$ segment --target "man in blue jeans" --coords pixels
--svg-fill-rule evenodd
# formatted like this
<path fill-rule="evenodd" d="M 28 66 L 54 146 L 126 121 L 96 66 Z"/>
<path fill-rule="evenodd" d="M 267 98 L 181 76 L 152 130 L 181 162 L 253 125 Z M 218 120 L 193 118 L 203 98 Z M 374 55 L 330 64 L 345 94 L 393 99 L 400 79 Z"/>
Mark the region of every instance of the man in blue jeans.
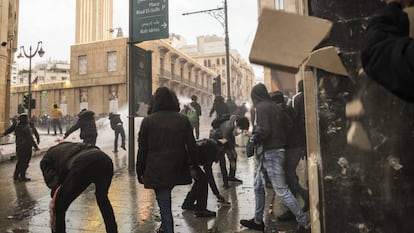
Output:
<path fill-rule="evenodd" d="M 263 129 L 262 140 L 264 153 L 260 156 L 258 169 L 254 184 L 255 198 L 255 213 L 254 218 L 247 220 L 241 220 L 240 224 L 251 229 L 263 231 L 265 228 L 263 219 L 265 204 L 265 188 L 264 173 L 266 171 L 275 192 L 281 199 L 284 205 L 288 207 L 295 216 L 299 226 L 298 232 L 310 232 L 310 223 L 309 216 L 303 212 L 298 202 L 289 189 L 286 183 L 284 168 L 286 140 L 286 126 L 283 111 L 280 106 L 273 102 L 264 84 L 260 83 L 253 87 L 251 94 L 252 101 L 256 110 L 256 119 L 257 125 Z"/>

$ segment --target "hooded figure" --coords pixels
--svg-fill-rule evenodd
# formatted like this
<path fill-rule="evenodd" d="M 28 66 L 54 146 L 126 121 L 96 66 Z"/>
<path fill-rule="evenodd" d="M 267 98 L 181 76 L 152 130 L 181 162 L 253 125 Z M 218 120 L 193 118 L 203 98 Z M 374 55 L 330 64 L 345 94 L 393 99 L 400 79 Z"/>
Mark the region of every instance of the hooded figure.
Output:
<path fill-rule="evenodd" d="M 214 100 L 212 108 L 210 111 L 209 116 L 211 117 L 214 112 L 216 112 L 216 118 L 218 118 L 223 115 L 225 114 L 229 114 L 229 110 L 228 107 L 225 102 L 223 97 L 221 96 L 216 96 Z"/>
<path fill-rule="evenodd" d="M 192 180 L 190 172 L 190 168 L 195 172 L 197 165 L 196 156 L 197 148 L 190 122 L 187 117 L 179 113 L 179 103 L 175 94 L 165 87 L 160 87 L 156 91 L 152 99 L 152 105 L 150 114 L 142 120 L 138 136 L 138 148 L 136 169 L 138 181 L 143 184 L 145 188 L 154 189 L 158 204 L 160 208 L 161 220 L 161 225 L 160 229 L 164 232 L 173 232 L 173 219 L 171 209 L 171 191 L 175 185 L 183 185 L 190 184 Z"/>
<path fill-rule="evenodd" d="M 125 143 L 125 132 L 123 127 L 123 123 L 120 117 L 120 114 L 116 114 L 111 112 L 109 115 L 109 118 L 111 127 L 115 134 L 114 147 L 114 151 L 112 152 L 118 152 L 118 140 L 120 134 L 121 136 L 121 148 L 125 150 L 126 150 Z"/>
<path fill-rule="evenodd" d="M 68 129 L 64 135 L 64 138 L 67 138 L 70 134 L 78 129 L 80 129 L 80 138 L 84 140 L 83 141 L 84 143 L 88 143 L 92 145 L 96 145 L 97 131 L 96 125 L 95 123 L 94 112 L 86 109 L 83 109 L 78 115 L 78 121 L 72 126 Z"/>
<path fill-rule="evenodd" d="M 26 176 L 26 172 L 29 166 L 30 161 L 32 156 L 32 146 L 35 150 L 39 150 L 38 146 L 33 137 L 33 130 L 37 130 L 34 128 L 32 128 L 29 122 L 27 113 L 22 113 L 18 118 L 15 124 L 9 127 L 2 135 L 2 137 L 14 131 L 15 133 L 16 155 L 17 161 L 13 177 L 15 179 L 13 180 L 26 181 L 32 180 Z M 37 133 L 37 140 L 39 143 L 39 138 Z"/>

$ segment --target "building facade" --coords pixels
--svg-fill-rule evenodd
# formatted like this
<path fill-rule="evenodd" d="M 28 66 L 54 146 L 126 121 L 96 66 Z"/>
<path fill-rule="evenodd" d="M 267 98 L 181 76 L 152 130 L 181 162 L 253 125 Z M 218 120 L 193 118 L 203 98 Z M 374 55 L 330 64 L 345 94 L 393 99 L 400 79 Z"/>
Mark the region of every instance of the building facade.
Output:
<path fill-rule="evenodd" d="M 224 97 L 228 97 L 227 88 L 226 60 L 224 39 L 215 35 L 209 36 L 201 36 L 197 37 L 197 45 L 187 45 L 184 39 L 178 35 L 174 35 L 170 38 L 179 46 L 179 48 L 200 63 L 212 70 L 218 75 L 220 75 L 221 92 Z M 231 49 L 230 52 L 230 87 L 232 99 L 238 104 L 246 102 L 250 99 L 250 92 L 255 81 L 253 68 L 240 55 L 237 50 Z"/>
<path fill-rule="evenodd" d="M 0 110 L 0 132 L 4 131 L 4 130 L 10 123 L 9 119 L 10 113 L 10 89 L 11 81 L 10 81 L 12 66 L 14 59 L 14 54 L 17 49 L 17 42 L 18 20 L 19 0 L 0 0 Z"/>
<path fill-rule="evenodd" d="M 111 39 L 112 36 L 111 33 L 113 29 L 113 0 L 77 0 L 76 7 L 76 34 L 75 43 L 78 44 L 87 43 L 91 42 Z"/>

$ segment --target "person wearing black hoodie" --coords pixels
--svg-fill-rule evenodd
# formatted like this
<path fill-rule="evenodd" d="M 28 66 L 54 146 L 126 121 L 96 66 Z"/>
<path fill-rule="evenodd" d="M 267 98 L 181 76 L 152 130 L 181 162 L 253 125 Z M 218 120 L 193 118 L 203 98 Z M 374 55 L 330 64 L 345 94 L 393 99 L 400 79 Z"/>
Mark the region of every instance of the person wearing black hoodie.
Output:
<path fill-rule="evenodd" d="M 13 177 L 15 181 L 16 180 L 26 182 L 32 180 L 26 176 L 26 172 L 29 166 L 30 161 L 32 156 L 32 146 L 35 150 L 39 150 L 38 146 L 33 137 L 33 132 L 36 131 L 37 142 L 40 143 L 39 135 L 34 127 L 33 128 L 29 122 L 27 113 L 22 113 L 18 118 L 16 123 L 15 123 L 7 129 L 6 128 L 5 132 L 1 135 L 4 136 L 14 131 L 16 140 L 15 145 L 16 143 L 16 153 L 17 161 Z"/>
<path fill-rule="evenodd" d="M 222 115 L 229 114 L 229 109 L 222 96 L 216 96 L 214 100 L 213 105 L 209 113 L 209 117 L 211 117 L 212 116 L 215 111 L 216 113 L 216 118 L 220 118 Z"/>
<path fill-rule="evenodd" d="M 379 10 L 372 18 L 368 26 L 365 38 L 364 45 L 361 55 L 362 66 L 368 77 L 372 79 L 402 99 L 409 102 L 414 102 L 414 45 L 414 39 L 409 36 L 409 20 L 407 14 L 403 11 L 403 7 L 409 5 L 410 0 L 385 0 L 387 6 Z"/>
<path fill-rule="evenodd" d="M 113 176 L 113 164 L 111 158 L 97 147 L 87 143 L 62 142 L 50 148 L 44 155 L 40 163 L 40 167 L 46 184 L 51 190 L 51 195 L 52 199 L 51 206 L 55 206 L 51 210 L 51 227 L 53 233 L 61 233 L 66 232 L 65 214 L 70 205 L 90 184 L 94 183 L 96 200 L 103 218 L 107 233 L 117 233 L 117 225 L 112 206 L 108 197 L 108 192 Z"/>
<path fill-rule="evenodd" d="M 125 143 L 125 132 L 123 127 L 123 123 L 120 117 L 120 114 L 116 114 L 111 112 L 109 115 L 110 125 L 115 134 L 114 145 L 114 151 L 112 152 L 118 152 L 118 140 L 120 134 L 121 136 L 121 148 L 125 150 L 126 150 Z"/>
<path fill-rule="evenodd" d="M 96 145 L 97 131 L 94 115 L 96 114 L 94 112 L 86 109 L 83 109 L 78 115 L 78 119 L 76 123 L 68 129 L 64 135 L 64 138 L 67 138 L 70 134 L 78 129 L 80 129 L 80 138 L 84 140 L 83 141 L 84 143 L 88 143 L 92 145 Z"/>
<path fill-rule="evenodd" d="M 240 220 L 240 224 L 244 226 L 252 229 L 264 231 L 265 228 L 263 219 L 265 202 L 265 187 L 264 172 L 267 173 L 276 194 L 295 216 L 296 220 L 299 224 L 299 232 L 306 232 L 310 230 L 310 222 L 309 215 L 304 213 L 296 199 L 291 192 L 286 183 L 286 179 L 284 169 L 285 153 L 285 149 L 287 142 L 286 137 L 284 115 L 282 108 L 272 101 L 264 84 L 260 83 L 254 86 L 251 92 L 251 98 L 256 111 L 256 120 L 257 124 L 263 131 L 262 135 L 263 155 L 260 155 L 258 169 L 255 180 L 254 185 L 256 208 L 254 218 Z"/>
<path fill-rule="evenodd" d="M 174 233 L 174 226 L 171 205 L 171 193 L 173 188 L 177 185 L 184 185 L 191 184 L 198 168 L 197 163 L 197 148 L 191 124 L 187 116 L 179 113 L 179 103 L 175 93 L 171 91 L 166 87 L 159 87 L 153 96 L 150 108 L 149 115 L 142 120 L 138 135 L 138 151 L 137 156 L 136 171 L 139 183 L 144 184 L 145 188 L 154 190 L 160 211 L 161 219 L 161 225 L 157 232 Z"/>

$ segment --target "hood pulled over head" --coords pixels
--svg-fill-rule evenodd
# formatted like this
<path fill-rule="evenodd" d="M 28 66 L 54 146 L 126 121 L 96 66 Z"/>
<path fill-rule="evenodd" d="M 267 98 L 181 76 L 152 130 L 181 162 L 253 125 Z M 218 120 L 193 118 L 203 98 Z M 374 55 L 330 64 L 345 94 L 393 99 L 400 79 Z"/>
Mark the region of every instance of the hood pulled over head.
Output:
<path fill-rule="evenodd" d="M 271 100 L 271 98 L 269 94 L 265 85 L 261 83 L 257 84 L 252 88 L 251 94 L 251 98 L 253 102 L 254 105 L 256 105 L 260 102 L 267 100 Z"/>

